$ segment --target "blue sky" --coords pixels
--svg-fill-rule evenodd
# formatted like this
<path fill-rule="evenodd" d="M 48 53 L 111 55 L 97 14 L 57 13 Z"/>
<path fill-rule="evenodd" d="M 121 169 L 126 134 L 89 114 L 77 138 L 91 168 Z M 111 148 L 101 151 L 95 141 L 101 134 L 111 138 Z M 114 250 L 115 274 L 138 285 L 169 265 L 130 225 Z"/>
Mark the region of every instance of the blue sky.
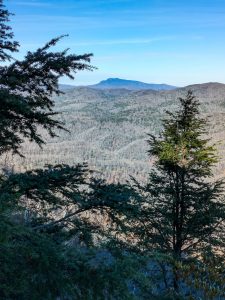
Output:
<path fill-rule="evenodd" d="M 116 77 L 158 83 L 165 83 L 182 86 L 194 83 L 200 83 L 212 81 L 225 82 L 225 0 L 81 0 L 5 0 L 5 4 L 10 11 L 15 13 L 11 22 L 16 38 L 21 44 L 21 51 L 17 58 L 22 58 L 26 51 L 35 49 L 53 37 L 63 34 L 70 34 L 56 48 L 56 50 L 69 47 L 71 52 L 79 54 L 90 52 L 94 53 L 92 64 L 98 67 L 98 71 L 78 73 L 74 82 L 64 78 L 61 82 L 78 85 L 83 84 L 91 84 L 110 77 Z"/>

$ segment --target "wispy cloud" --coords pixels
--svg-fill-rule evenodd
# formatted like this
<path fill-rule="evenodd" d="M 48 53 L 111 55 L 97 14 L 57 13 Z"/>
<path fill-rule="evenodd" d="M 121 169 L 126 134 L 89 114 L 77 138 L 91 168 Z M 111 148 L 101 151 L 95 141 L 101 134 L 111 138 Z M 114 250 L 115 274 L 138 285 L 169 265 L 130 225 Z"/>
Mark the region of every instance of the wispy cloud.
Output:
<path fill-rule="evenodd" d="M 173 52 L 161 51 L 163 52 L 157 51 L 159 52 L 140 52 L 139 54 L 142 58 L 149 59 L 164 59 L 164 60 L 168 58 L 172 59 L 181 60 L 186 59 L 190 59 L 202 57 L 202 55 L 198 54 L 183 53 L 177 52 Z M 120 54 L 115 54 L 103 56 L 94 56 L 93 60 L 95 64 L 96 63 L 114 62 L 122 61 L 124 62 L 125 60 L 129 61 L 134 60 L 136 56 L 133 52 L 133 54 L 129 53 L 125 54 L 126 53 L 122 53 Z"/>
<path fill-rule="evenodd" d="M 148 44 L 160 41 L 177 39 L 175 37 L 170 36 L 172 37 L 167 36 L 169 37 L 153 38 L 149 38 L 151 39 L 146 38 L 140 39 L 117 39 L 119 40 L 114 39 L 110 40 L 94 41 L 90 41 L 72 42 L 68 42 L 70 43 L 65 42 L 63 43 L 65 47 L 80 46 L 103 46 L 122 45 L 137 45 Z M 41 46 L 37 43 L 25 43 L 27 44 L 23 44 L 23 47 L 37 47 Z"/>
<path fill-rule="evenodd" d="M 126 45 L 137 45 L 150 44 L 160 42 L 175 41 L 173 40 L 182 41 L 183 39 L 188 40 L 203 40 L 205 36 L 199 35 L 191 35 L 187 36 L 179 35 L 169 35 L 167 36 L 156 37 L 150 38 L 142 38 L 124 39 L 120 39 L 100 40 L 96 41 L 92 40 L 88 41 L 74 42 L 68 44 L 68 46 L 97 46 Z"/>
<path fill-rule="evenodd" d="M 125 39 L 121 39 L 99 40 L 94 40 L 73 42 L 69 42 L 65 39 L 62 46 L 71 48 L 69 47 L 98 46 L 106 46 L 133 45 L 138 45 L 151 44 L 159 42 L 178 41 L 187 40 L 191 41 L 192 40 L 203 40 L 204 36 L 200 35 L 180 36 L 175 36 L 170 35 L 172 36 L 165 36 L 150 38 L 143 38 Z M 26 48 L 36 48 L 42 46 L 40 43 L 24 43 L 22 46 Z"/>
<path fill-rule="evenodd" d="M 97 41 L 92 41 L 84 42 L 72 43 L 72 45 L 77 46 L 82 46 L 101 45 L 118 45 L 141 44 L 148 44 L 160 41 L 177 39 L 176 38 L 175 36 L 165 36 L 165 37 L 147 38 L 128 39 L 116 39 Z"/>

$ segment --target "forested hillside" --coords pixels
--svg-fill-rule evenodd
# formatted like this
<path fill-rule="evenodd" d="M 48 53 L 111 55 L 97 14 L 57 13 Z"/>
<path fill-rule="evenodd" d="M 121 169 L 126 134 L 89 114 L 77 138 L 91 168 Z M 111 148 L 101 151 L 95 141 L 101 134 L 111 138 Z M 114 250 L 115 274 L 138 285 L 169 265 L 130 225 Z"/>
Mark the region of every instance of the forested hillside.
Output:
<path fill-rule="evenodd" d="M 215 172 L 220 177 L 224 171 L 225 159 L 224 145 L 225 137 L 225 125 L 224 121 L 225 107 L 225 85 L 218 83 L 207 83 L 189 86 L 171 91 L 155 91 L 149 90 L 131 91 L 123 89 L 99 90 L 83 87 L 67 89 L 64 94 L 53 98 L 56 102 L 55 110 L 61 113 L 58 118 L 64 122 L 69 132 L 63 131 L 58 132 L 59 136 L 51 140 L 46 134 L 47 144 L 44 150 L 33 144 L 26 143 L 22 151 L 26 158 L 22 159 L 18 157 L 7 156 L 7 163 L 20 170 L 43 166 L 47 163 L 67 163 L 71 165 L 78 162 L 86 161 L 92 169 L 102 172 L 102 176 L 111 181 L 128 179 L 130 174 L 140 179 L 144 179 L 151 165 L 146 154 L 147 148 L 146 138 L 148 133 L 157 134 L 161 127 L 161 119 L 165 114 L 166 110 L 174 110 L 177 105 L 177 98 L 186 94 L 187 90 L 191 89 L 202 104 L 200 108 L 202 115 L 210 117 L 210 125 L 208 129 L 208 138 L 212 137 L 215 142 L 220 141 L 218 148 L 222 158 Z"/>

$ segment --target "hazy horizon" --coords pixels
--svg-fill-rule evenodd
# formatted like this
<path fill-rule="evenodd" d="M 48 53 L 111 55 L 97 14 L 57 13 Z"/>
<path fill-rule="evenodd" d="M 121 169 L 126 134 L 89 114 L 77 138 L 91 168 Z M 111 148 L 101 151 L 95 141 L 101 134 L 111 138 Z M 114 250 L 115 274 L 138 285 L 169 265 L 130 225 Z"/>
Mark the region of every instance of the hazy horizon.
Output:
<path fill-rule="evenodd" d="M 11 24 L 15 33 L 15 38 L 21 42 L 21 54 L 15 57 L 20 58 L 29 50 L 33 50 L 41 46 L 51 38 L 63 34 L 69 34 L 69 36 L 60 42 L 56 49 L 60 50 L 69 47 L 71 52 L 79 54 L 92 52 L 94 56 L 92 64 L 99 68 L 93 72 L 84 72 L 77 75 L 74 82 L 67 79 L 61 80 L 63 84 L 82 85 L 90 85 L 110 77 L 116 77 L 150 83 L 163 83 L 178 86 L 209 82 L 218 82 L 225 83 L 225 41 L 223 37 L 225 28 L 225 2 L 221 0 L 197 0 L 183 1 L 173 0 L 169 1 L 163 0 L 143 0 L 139 1 L 131 0 L 50 0 L 5 0 L 6 7 L 16 15 L 11 17 Z"/>

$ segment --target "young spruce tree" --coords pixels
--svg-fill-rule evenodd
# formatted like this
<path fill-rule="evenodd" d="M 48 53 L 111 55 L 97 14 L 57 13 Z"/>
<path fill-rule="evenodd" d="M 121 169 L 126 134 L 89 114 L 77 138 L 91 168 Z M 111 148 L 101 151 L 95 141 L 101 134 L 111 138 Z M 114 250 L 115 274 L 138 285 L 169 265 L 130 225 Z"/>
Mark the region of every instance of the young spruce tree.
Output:
<path fill-rule="evenodd" d="M 134 206 L 135 219 L 130 227 L 136 236 L 135 240 L 140 249 L 148 251 L 154 250 L 168 254 L 176 261 L 182 261 L 187 258 L 200 256 L 205 250 L 210 248 L 212 252 L 217 253 L 224 247 L 224 239 L 223 235 L 224 229 L 225 207 L 223 192 L 223 181 L 210 182 L 210 179 L 213 175 L 213 167 L 217 160 L 215 146 L 210 144 L 207 138 L 207 120 L 202 118 L 199 111 L 199 102 L 190 90 L 184 98 L 180 98 L 180 107 L 175 113 L 167 112 L 167 118 L 163 120 L 163 128 L 158 138 L 150 134 L 148 142 L 150 147 L 149 155 L 154 161 L 152 170 L 149 175 L 148 184 L 144 187 L 134 180 L 136 186 L 141 192 L 142 196 L 136 202 Z M 178 274 L 174 270 L 174 288 L 178 291 Z"/>

